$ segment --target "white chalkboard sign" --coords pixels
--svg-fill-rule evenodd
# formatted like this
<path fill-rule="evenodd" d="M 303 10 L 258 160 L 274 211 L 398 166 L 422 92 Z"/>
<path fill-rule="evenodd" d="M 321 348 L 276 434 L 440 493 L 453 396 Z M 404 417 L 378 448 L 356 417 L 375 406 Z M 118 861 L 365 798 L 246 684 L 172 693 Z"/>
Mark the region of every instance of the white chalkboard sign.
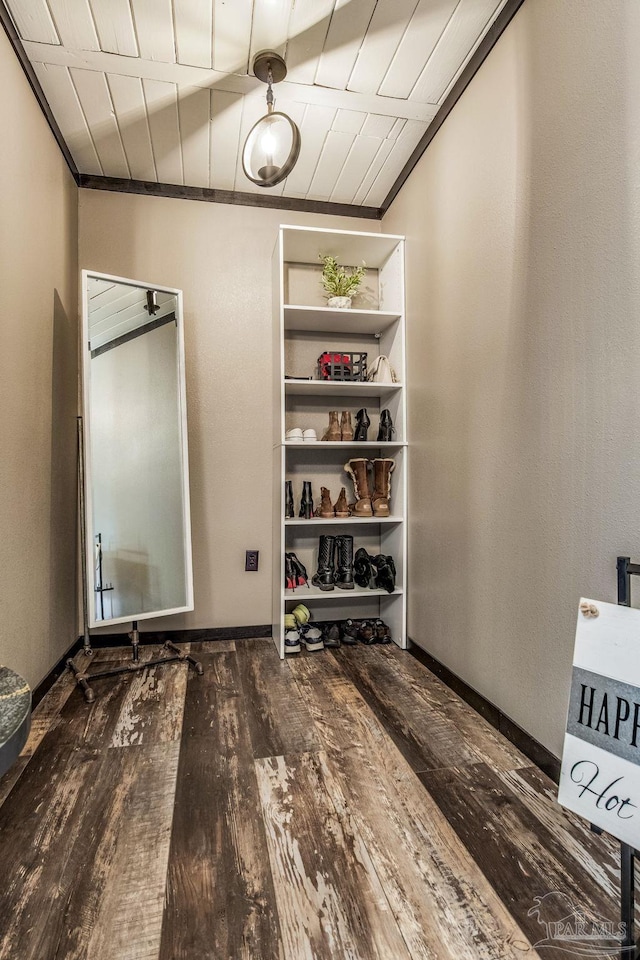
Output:
<path fill-rule="evenodd" d="M 582 599 L 578 613 L 572 682 L 558 799 L 560 803 L 634 848 L 640 848 L 640 611 L 617 605 Z"/>

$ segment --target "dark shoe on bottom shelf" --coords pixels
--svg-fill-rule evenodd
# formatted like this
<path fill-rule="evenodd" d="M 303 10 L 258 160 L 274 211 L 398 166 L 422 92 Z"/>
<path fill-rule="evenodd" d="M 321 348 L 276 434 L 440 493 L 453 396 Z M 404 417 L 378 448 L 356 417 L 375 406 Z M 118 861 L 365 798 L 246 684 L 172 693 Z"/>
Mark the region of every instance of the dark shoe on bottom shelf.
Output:
<path fill-rule="evenodd" d="M 324 649 L 324 644 L 321 631 L 318 627 L 305 624 L 299 628 L 299 633 L 307 651 L 312 652 Z"/>
<path fill-rule="evenodd" d="M 359 625 L 360 627 L 360 622 L 349 619 L 342 623 L 342 633 L 341 642 L 345 645 L 355 645 L 357 642 Z"/>
<path fill-rule="evenodd" d="M 358 631 L 358 640 L 365 645 L 371 645 L 376 643 L 376 639 L 374 627 L 371 621 L 365 620 L 360 623 Z"/>
<path fill-rule="evenodd" d="M 382 620 L 378 619 L 374 621 L 374 628 L 375 642 L 381 644 L 390 644 L 392 641 L 389 628 Z"/>
<path fill-rule="evenodd" d="M 340 647 L 340 629 L 339 624 L 334 622 L 335 623 L 324 623 L 322 626 L 322 636 L 325 649 L 326 648 L 335 648 Z"/>

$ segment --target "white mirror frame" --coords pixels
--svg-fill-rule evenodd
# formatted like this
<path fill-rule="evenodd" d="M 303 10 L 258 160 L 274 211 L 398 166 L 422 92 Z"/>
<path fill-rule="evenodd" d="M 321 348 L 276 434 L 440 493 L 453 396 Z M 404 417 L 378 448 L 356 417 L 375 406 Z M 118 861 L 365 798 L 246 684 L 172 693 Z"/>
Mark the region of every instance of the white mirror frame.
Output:
<path fill-rule="evenodd" d="M 182 290 L 83 269 L 81 273 L 82 293 L 82 400 L 83 408 L 85 512 L 86 536 L 85 571 L 88 603 L 89 627 L 93 628 L 148 619 L 186 612 L 194 610 L 192 547 L 190 506 L 185 364 L 183 324 L 183 303 Z M 178 385 L 179 414 L 181 437 L 183 528 L 184 535 L 186 602 L 184 606 L 119 617 L 96 619 L 96 590 L 94 562 L 93 500 L 92 490 L 90 390 L 91 379 L 90 360 L 88 278 L 94 278 L 170 294 L 176 297 Z"/>

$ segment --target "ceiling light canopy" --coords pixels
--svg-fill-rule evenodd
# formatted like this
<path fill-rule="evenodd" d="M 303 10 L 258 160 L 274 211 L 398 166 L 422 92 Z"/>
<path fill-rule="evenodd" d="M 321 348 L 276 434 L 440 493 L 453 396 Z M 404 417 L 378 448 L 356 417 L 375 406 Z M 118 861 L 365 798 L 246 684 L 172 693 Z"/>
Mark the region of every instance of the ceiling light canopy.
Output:
<path fill-rule="evenodd" d="M 267 84 L 267 113 L 253 126 L 248 135 L 243 149 L 242 162 L 244 173 L 252 182 L 262 187 L 273 187 L 287 177 L 295 165 L 300 151 L 300 134 L 297 126 L 286 114 L 275 111 L 272 84 L 279 82 L 285 78 L 287 71 L 285 62 L 280 56 L 272 51 L 264 51 L 257 54 L 254 60 L 253 70 L 256 77 Z"/>

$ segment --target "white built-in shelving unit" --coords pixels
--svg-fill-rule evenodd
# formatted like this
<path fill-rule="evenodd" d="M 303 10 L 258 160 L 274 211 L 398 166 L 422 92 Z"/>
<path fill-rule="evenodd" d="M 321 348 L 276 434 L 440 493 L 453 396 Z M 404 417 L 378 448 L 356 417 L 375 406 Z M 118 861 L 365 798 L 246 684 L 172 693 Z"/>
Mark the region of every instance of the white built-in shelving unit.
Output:
<path fill-rule="evenodd" d="M 373 618 L 381 617 L 389 626 L 395 643 L 406 648 L 406 571 L 407 439 L 406 435 L 405 354 L 404 237 L 283 225 L 280 229 L 273 257 L 274 367 L 274 480 L 273 637 L 280 655 L 284 658 L 284 614 L 303 601 L 316 621 Z M 334 503 L 343 485 L 350 503 L 355 499 L 353 486 L 343 467 L 350 458 L 393 457 L 396 466 L 391 476 L 390 518 L 302 519 L 298 517 L 303 481 L 311 480 L 315 504 L 319 503 L 321 485 L 329 488 Z M 317 565 L 319 535 L 333 532 L 353 534 L 355 551 L 362 546 L 371 554 L 393 555 L 397 570 L 396 588 L 392 595 L 381 589 L 365 589 L 321 591 L 310 584 Z M 380 353 L 389 357 L 398 378 L 397 383 L 319 381 L 317 359 L 324 352 L 366 351 L 369 367 Z M 323 296 L 319 255 L 333 255 L 345 267 L 366 263 L 367 275 L 350 310 L 328 309 Z M 354 424 L 356 412 L 365 406 L 371 421 L 366 442 L 321 442 L 321 436 L 329 423 L 329 410 L 350 410 Z M 299 587 L 294 592 L 285 588 L 284 553 L 293 550 L 308 570 L 310 589 Z M 391 412 L 395 431 L 392 442 L 377 442 L 379 414 L 385 408 Z M 294 427 L 316 429 L 318 442 L 285 441 L 286 431 Z M 295 519 L 285 519 L 285 480 L 293 481 Z"/>

